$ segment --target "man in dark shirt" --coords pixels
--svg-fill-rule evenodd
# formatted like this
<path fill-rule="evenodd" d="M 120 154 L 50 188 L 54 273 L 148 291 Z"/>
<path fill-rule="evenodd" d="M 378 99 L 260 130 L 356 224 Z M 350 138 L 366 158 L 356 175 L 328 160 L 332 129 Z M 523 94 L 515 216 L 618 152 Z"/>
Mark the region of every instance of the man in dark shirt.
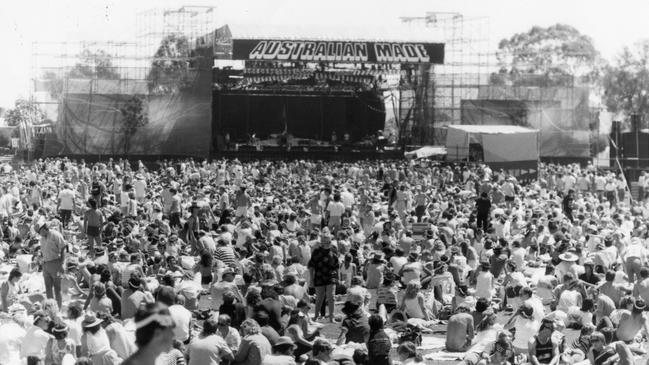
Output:
<path fill-rule="evenodd" d="M 489 225 L 489 215 L 491 207 L 491 202 L 486 192 L 482 192 L 480 197 L 476 201 L 476 207 L 477 213 L 476 211 L 477 221 L 477 227 L 483 229 L 485 232 Z"/>
<path fill-rule="evenodd" d="M 573 222 L 572 211 L 572 207 L 574 199 L 574 191 L 571 189 L 564 198 L 562 202 L 563 208 L 564 213 L 568 219 L 572 222 Z"/>
<path fill-rule="evenodd" d="M 590 260 L 585 261 L 583 265 L 584 267 L 585 272 L 582 274 L 578 275 L 579 281 L 580 280 L 589 284 L 595 285 L 599 284 L 600 280 L 600 279 L 594 272 L 594 264 L 593 260 L 588 259 Z"/>
<path fill-rule="evenodd" d="M 491 266 L 491 273 L 493 274 L 494 278 L 498 278 L 502 272 L 506 263 L 508 259 L 506 254 L 502 250 L 502 246 L 496 246 L 493 250 L 493 254 L 489 259 Z"/>
<path fill-rule="evenodd" d="M 230 326 L 235 328 L 239 328 L 240 324 L 246 319 L 246 308 L 244 304 L 236 302 L 236 295 L 230 291 L 226 291 L 223 295 L 223 303 L 219 309 L 219 314 L 226 314 L 230 316 L 231 320 Z"/>
<path fill-rule="evenodd" d="M 384 324 L 381 316 L 377 314 L 374 314 L 367 320 L 370 328 L 370 335 L 369 340 L 367 343 L 369 363 L 375 365 L 391 365 L 390 354 L 392 344 L 389 336 L 385 332 L 383 328 Z"/>
<path fill-rule="evenodd" d="M 280 334 L 269 324 L 270 317 L 267 312 L 262 310 L 255 313 L 254 318 L 259 324 L 261 328 L 261 332 L 268 340 L 273 347 L 279 338 Z"/>
<path fill-rule="evenodd" d="M 329 319 L 333 323 L 334 305 L 334 296 L 336 280 L 338 276 L 339 263 L 337 255 L 331 248 L 331 235 L 327 232 L 321 236 L 321 245 L 312 252 L 312 257 L 308 264 L 311 282 L 311 286 L 316 288 L 316 303 L 315 308 L 316 318 L 326 298 L 329 311 Z"/>

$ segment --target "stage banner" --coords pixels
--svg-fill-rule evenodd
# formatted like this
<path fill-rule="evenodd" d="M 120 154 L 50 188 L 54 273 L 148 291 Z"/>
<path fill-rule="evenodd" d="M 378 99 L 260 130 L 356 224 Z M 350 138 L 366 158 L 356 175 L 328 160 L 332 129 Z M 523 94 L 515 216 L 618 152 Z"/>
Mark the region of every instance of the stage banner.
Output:
<path fill-rule="evenodd" d="M 254 39 L 232 39 L 232 60 L 289 61 L 311 61 L 344 62 L 355 63 L 359 62 L 374 63 L 392 63 L 419 64 L 423 63 L 444 64 L 444 43 L 411 43 L 389 42 L 351 42 L 323 41 L 297 41 Z"/>

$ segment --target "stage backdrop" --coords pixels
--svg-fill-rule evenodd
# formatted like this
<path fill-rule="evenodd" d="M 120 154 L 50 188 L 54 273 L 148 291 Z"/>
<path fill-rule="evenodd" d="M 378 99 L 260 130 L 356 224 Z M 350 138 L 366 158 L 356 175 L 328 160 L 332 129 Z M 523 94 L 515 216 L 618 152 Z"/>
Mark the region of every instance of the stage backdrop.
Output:
<path fill-rule="evenodd" d="M 214 129 L 218 135 L 223 136 L 229 133 L 231 142 L 247 142 L 253 133 L 260 139 L 266 139 L 275 134 L 280 134 L 285 130 L 294 137 L 300 138 L 330 141 L 333 132 L 335 131 L 339 142 L 343 141 L 344 134 L 349 133 L 351 142 L 360 140 L 370 134 L 375 134 L 384 127 L 385 115 L 383 102 L 377 94 L 370 92 L 351 95 L 274 95 L 256 94 L 252 92 L 219 91 L 215 90 L 213 98 Z"/>
<path fill-rule="evenodd" d="M 43 147 L 45 155 L 71 154 L 88 155 L 152 155 L 209 156 L 211 145 L 211 126 L 212 52 L 211 48 L 207 50 L 198 50 L 203 54 L 191 74 L 193 78 L 187 85 L 170 93 L 150 92 L 145 79 L 138 82 L 131 80 L 69 80 L 66 92 L 61 96 L 58 121 L 54 127 L 57 142 L 52 149 L 50 141 Z M 131 135 L 130 146 L 126 152 L 122 128 L 123 116 L 120 109 L 128 105 L 130 100 L 135 97 L 140 98 L 143 102 L 143 110 L 149 122 Z"/>
<path fill-rule="evenodd" d="M 572 126 L 574 113 L 572 109 L 563 109 L 560 100 L 524 100 L 516 99 L 484 100 L 461 100 L 461 118 L 462 124 L 471 125 L 508 125 L 534 128 L 540 130 L 540 152 L 543 157 L 587 157 L 589 153 L 590 136 L 588 130 L 581 127 L 576 128 Z"/>
<path fill-rule="evenodd" d="M 446 146 L 449 160 L 462 160 L 469 157 L 469 146 L 474 143 L 481 144 L 483 148 L 485 162 L 526 161 L 534 161 L 538 160 L 538 130 L 508 125 L 449 125 L 447 135 Z"/>

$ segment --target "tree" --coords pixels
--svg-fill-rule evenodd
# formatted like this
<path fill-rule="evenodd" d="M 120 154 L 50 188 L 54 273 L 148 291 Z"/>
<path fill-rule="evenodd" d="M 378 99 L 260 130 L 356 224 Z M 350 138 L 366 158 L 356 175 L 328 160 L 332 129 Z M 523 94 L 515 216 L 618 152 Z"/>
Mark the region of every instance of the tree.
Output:
<path fill-rule="evenodd" d="M 31 101 L 23 99 L 18 99 L 15 103 L 14 108 L 6 111 L 4 115 L 7 126 L 18 126 L 22 122 L 33 125 L 41 124 L 45 122 L 45 115 L 38 105 Z"/>
<path fill-rule="evenodd" d="M 134 96 L 126 102 L 125 106 L 119 109 L 122 115 L 122 121 L 121 132 L 124 133 L 124 153 L 128 155 L 130 148 L 132 138 L 138 129 L 148 124 L 148 118 L 145 112 L 143 98 L 138 96 Z"/>
<path fill-rule="evenodd" d="M 150 93 L 159 94 L 168 94 L 175 93 L 191 85 L 192 81 L 189 76 L 191 50 L 187 36 L 172 34 L 162 40 L 160 45 L 154 56 L 148 77 Z"/>
<path fill-rule="evenodd" d="M 85 47 L 79 56 L 79 60 L 71 70 L 68 75 L 69 78 L 90 79 L 119 79 L 120 76 L 113 64 L 112 55 L 101 49 L 93 51 Z"/>
<path fill-rule="evenodd" d="M 587 82 L 596 82 L 604 62 L 595 47 L 590 37 L 580 33 L 577 29 L 571 26 L 562 24 L 557 24 L 546 28 L 537 26 L 532 27 L 528 32 L 514 34 L 511 38 L 501 40 L 497 57 L 500 70 L 498 74 L 492 76 L 492 83 L 498 84 L 511 80 L 514 84 L 529 83 L 537 84 L 544 83 L 548 86 L 572 84 L 574 78 Z M 520 76 L 528 76 L 527 79 Z"/>
<path fill-rule="evenodd" d="M 648 120 L 649 112 L 649 41 L 638 42 L 633 48 L 625 47 L 618 57 L 614 65 L 608 66 L 605 70 L 602 82 L 604 89 L 604 96 L 603 101 L 609 111 L 616 113 L 624 113 L 627 117 L 635 113 L 639 114 L 642 120 Z"/>
<path fill-rule="evenodd" d="M 57 73 L 50 71 L 46 71 L 43 75 L 42 79 L 46 81 L 47 89 L 53 99 L 57 99 L 63 93 L 64 85 L 64 80 Z"/>

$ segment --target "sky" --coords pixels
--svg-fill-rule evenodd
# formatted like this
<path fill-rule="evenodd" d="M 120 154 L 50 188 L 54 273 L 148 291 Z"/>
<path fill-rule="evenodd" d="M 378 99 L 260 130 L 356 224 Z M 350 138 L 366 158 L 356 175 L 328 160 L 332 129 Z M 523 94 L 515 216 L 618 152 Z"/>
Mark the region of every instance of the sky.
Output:
<path fill-rule="evenodd" d="M 593 39 L 596 48 L 611 62 L 624 46 L 630 46 L 641 39 L 649 39 L 649 29 L 646 25 L 649 2 L 641 0 L 546 0 L 540 1 L 518 0 L 330 0 L 323 1 L 305 0 L 63 0 L 0 0 L 0 43 L 3 47 L 0 63 L 0 107 L 11 107 L 17 98 L 29 96 L 30 78 L 32 74 L 32 43 L 37 42 L 73 42 L 86 40 L 105 41 L 134 41 L 136 32 L 136 13 L 155 8 L 177 8 L 183 5 L 215 5 L 219 21 L 227 23 L 341 26 L 373 26 L 397 23 L 399 16 L 423 16 L 427 11 L 444 12 L 458 12 L 469 18 L 484 17 L 489 19 L 490 49 L 495 51 L 500 40 L 519 32 L 523 32 L 535 25 L 546 26 L 558 23 L 570 24 Z"/>

